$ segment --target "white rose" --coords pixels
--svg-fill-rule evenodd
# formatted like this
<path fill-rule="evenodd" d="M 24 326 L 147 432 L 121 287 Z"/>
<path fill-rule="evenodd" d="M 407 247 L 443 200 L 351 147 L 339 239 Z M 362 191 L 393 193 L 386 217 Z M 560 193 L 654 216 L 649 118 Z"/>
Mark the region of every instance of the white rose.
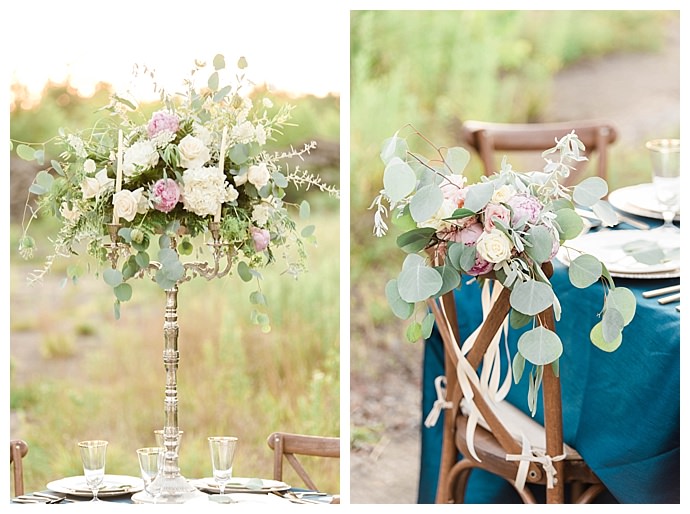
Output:
<path fill-rule="evenodd" d="M 157 165 L 159 159 L 159 155 L 155 146 L 149 141 L 139 141 L 126 150 L 123 159 L 123 172 L 126 177 L 131 177 L 142 171 L 150 169 Z"/>
<path fill-rule="evenodd" d="M 497 204 L 501 203 L 505 203 L 511 198 L 515 195 L 515 191 L 513 187 L 509 185 L 505 184 L 496 190 L 495 190 L 492 196 L 491 202 Z"/>
<path fill-rule="evenodd" d="M 242 173 L 244 174 L 234 176 L 234 179 L 235 185 L 240 186 L 244 185 L 247 181 L 248 175 L 247 173 Z"/>
<path fill-rule="evenodd" d="M 502 232 L 498 230 L 493 230 L 489 232 L 483 232 L 478 239 L 476 245 L 476 250 L 479 255 L 487 261 L 495 264 L 506 260 L 511 254 L 511 250 L 513 246 L 511 240 Z"/>
<path fill-rule="evenodd" d="M 233 127 L 231 133 L 231 137 L 236 141 L 240 143 L 249 143 L 254 139 L 255 135 L 255 131 L 254 127 L 251 122 L 245 121 Z"/>
<path fill-rule="evenodd" d="M 255 185 L 258 190 L 266 185 L 267 185 L 270 179 L 270 174 L 267 167 L 266 163 L 263 162 L 258 165 L 254 165 L 249 168 L 247 175 L 247 179 L 251 184 Z"/>
<path fill-rule="evenodd" d="M 197 168 L 202 166 L 210 159 L 210 153 L 208 149 L 200 138 L 190 135 L 186 135 L 180 142 L 178 146 L 181 158 L 180 165 L 185 168 Z"/>
<path fill-rule="evenodd" d="M 270 205 L 265 203 L 257 204 L 253 209 L 252 214 L 252 219 L 259 227 L 263 227 L 267 222 L 274 208 Z"/>
<path fill-rule="evenodd" d="M 79 208 L 69 209 L 67 202 L 63 202 L 59 210 L 62 216 L 67 220 L 71 222 L 75 221 L 79 218 L 80 214 Z"/>
<path fill-rule="evenodd" d="M 132 221 L 136 215 L 142 208 L 143 188 L 138 188 L 137 190 L 131 191 L 124 189 L 117 193 L 113 197 L 113 204 L 114 214 L 118 217 L 123 218 L 128 221 Z"/>
<path fill-rule="evenodd" d="M 81 188 L 82 194 L 84 199 L 89 199 L 95 197 L 99 194 L 100 190 L 100 186 L 99 181 L 95 178 L 90 177 L 86 177 L 81 184 Z"/>
<path fill-rule="evenodd" d="M 87 159 L 84 163 L 84 171 L 89 174 L 93 173 L 95 171 L 96 167 L 96 166 L 95 162 L 91 159 Z"/>
<path fill-rule="evenodd" d="M 232 202 L 236 201 L 239 195 L 238 191 L 231 185 L 228 185 L 226 191 L 226 201 L 228 202 Z"/>

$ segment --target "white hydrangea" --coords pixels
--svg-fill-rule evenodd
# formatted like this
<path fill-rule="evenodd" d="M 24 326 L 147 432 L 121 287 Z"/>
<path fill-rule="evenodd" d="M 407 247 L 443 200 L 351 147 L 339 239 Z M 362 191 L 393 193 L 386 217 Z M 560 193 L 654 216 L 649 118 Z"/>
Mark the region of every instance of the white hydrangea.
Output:
<path fill-rule="evenodd" d="M 159 158 L 158 151 L 152 142 L 148 140 L 144 140 L 135 143 L 125 151 L 123 159 L 123 172 L 126 177 L 132 177 L 157 165 Z"/>
<path fill-rule="evenodd" d="M 254 207 L 252 213 L 252 220 L 260 227 L 264 227 L 267 223 L 270 217 L 274 210 L 274 208 L 271 204 L 266 202 L 262 202 Z"/>
<path fill-rule="evenodd" d="M 255 129 L 252 123 L 248 121 L 243 122 L 234 126 L 231 131 L 231 138 L 238 143 L 246 144 L 250 142 L 255 139 L 256 133 Z"/>
<path fill-rule="evenodd" d="M 226 182 L 224 173 L 217 167 L 213 166 L 206 167 L 190 168 L 184 171 L 182 195 L 185 209 L 201 216 L 214 215 L 223 202 L 237 200 L 238 192 Z"/>

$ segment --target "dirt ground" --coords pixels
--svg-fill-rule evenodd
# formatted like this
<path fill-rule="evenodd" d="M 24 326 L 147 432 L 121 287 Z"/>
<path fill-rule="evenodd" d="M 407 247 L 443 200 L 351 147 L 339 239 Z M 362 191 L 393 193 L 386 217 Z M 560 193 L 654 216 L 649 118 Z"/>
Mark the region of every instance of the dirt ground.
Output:
<path fill-rule="evenodd" d="M 381 431 L 382 439 L 376 444 L 359 444 L 350 452 L 350 502 L 360 504 L 404 504 L 417 502 L 422 414 L 420 410 L 423 348 L 421 344 L 409 345 L 388 332 L 364 333 L 353 308 L 351 316 L 351 353 L 366 357 L 367 367 L 351 370 L 351 430 L 358 433 L 367 427 L 375 427 Z M 660 54 L 629 54 L 613 55 L 579 64 L 563 71 L 555 79 L 554 95 L 547 116 L 553 120 L 607 118 L 615 122 L 619 130 L 618 145 L 640 145 L 650 137 L 662 137 L 670 131 L 675 131 L 680 123 L 680 46 L 679 27 L 678 23 L 669 27 L 666 49 Z M 353 289 L 352 305 L 356 305 L 358 293 Z"/>

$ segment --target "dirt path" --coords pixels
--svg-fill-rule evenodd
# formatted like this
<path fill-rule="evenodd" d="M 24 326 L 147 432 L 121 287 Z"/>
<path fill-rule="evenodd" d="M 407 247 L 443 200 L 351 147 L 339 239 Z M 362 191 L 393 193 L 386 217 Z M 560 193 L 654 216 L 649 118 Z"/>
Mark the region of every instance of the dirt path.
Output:
<path fill-rule="evenodd" d="M 392 504 L 417 503 L 420 449 L 422 346 L 398 342 L 390 334 L 380 333 L 359 335 L 351 340 L 352 353 L 366 358 L 367 369 L 351 369 L 351 428 L 358 431 L 366 427 L 381 427 L 382 439 L 378 444 L 362 444 L 351 452 L 350 495 L 352 503 L 383 503 Z M 667 46 L 661 54 L 621 54 L 582 63 L 565 70 L 555 78 L 555 91 L 548 117 L 555 120 L 594 118 L 608 118 L 616 123 L 620 131 L 619 144 L 638 146 L 651 136 L 662 137 L 670 131 L 676 131 L 680 123 L 680 69 L 679 26 L 677 22 L 669 28 Z M 351 325 L 356 326 L 357 320 L 353 311 Z M 353 306 L 358 301 L 353 292 Z"/>

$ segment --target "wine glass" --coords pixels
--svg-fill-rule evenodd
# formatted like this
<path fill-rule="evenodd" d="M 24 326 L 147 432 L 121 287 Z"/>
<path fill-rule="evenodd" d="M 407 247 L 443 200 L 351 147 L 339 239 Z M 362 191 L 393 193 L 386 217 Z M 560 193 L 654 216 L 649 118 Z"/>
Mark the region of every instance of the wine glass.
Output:
<path fill-rule="evenodd" d="M 87 485 L 92 491 L 93 496 L 91 501 L 100 501 L 97 496 L 99 487 L 103 484 L 105 473 L 105 469 L 106 451 L 108 442 L 103 440 L 89 440 L 87 441 L 82 441 L 78 443 L 85 477 Z"/>
<path fill-rule="evenodd" d="M 237 437 L 229 436 L 214 436 L 208 438 L 214 479 L 218 485 L 220 494 L 224 494 L 226 483 L 232 478 L 233 462 L 238 439 Z"/>
<path fill-rule="evenodd" d="M 679 208 L 680 190 L 680 139 L 655 139 L 647 142 L 645 147 L 649 150 L 652 164 L 653 182 L 657 200 L 663 207 L 664 224 L 656 230 L 662 230 L 669 233 L 678 233 L 680 229 L 672 223 Z"/>
<path fill-rule="evenodd" d="M 136 449 L 142 478 L 144 482 L 144 486 L 145 492 L 154 498 L 154 504 L 161 491 L 161 488 L 154 486 L 154 482 L 162 470 L 164 461 L 165 449 L 161 447 L 147 447 Z"/>

